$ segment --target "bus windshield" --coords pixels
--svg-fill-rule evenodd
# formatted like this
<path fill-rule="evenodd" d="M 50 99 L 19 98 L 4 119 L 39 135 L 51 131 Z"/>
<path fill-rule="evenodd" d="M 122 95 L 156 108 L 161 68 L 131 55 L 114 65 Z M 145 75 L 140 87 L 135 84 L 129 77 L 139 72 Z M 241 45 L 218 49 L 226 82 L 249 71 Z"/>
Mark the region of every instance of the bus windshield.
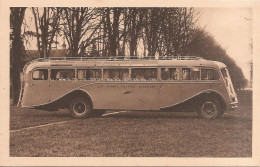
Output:
<path fill-rule="evenodd" d="M 233 85 L 231 81 L 231 79 L 227 68 L 222 68 L 221 71 L 222 75 L 225 80 L 225 83 L 228 88 L 229 92 L 232 94 L 234 94 L 235 93 Z"/>

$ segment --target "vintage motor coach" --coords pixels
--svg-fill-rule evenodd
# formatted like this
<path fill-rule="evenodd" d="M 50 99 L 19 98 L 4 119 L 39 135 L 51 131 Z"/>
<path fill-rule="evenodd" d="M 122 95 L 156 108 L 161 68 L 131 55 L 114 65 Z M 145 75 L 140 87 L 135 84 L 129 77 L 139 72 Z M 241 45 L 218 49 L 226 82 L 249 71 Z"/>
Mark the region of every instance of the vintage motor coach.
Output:
<path fill-rule="evenodd" d="M 184 57 L 179 57 L 155 59 L 137 59 L 115 58 L 106 59 L 102 58 L 54 58 L 38 59 L 30 62 L 24 67 L 23 74 L 22 86 L 18 105 L 24 107 L 37 108 L 47 110 L 57 110 L 60 108 L 69 108 L 72 116 L 75 118 L 83 118 L 102 115 L 107 110 L 138 110 L 142 111 L 149 110 L 161 110 L 167 108 L 182 106 L 178 110 L 188 108 L 192 111 L 197 111 L 199 115 L 205 118 L 210 119 L 218 118 L 226 111 L 233 109 L 237 107 L 237 99 L 227 68 L 224 64 L 219 62 L 206 60 L 198 57 L 188 56 Z"/>

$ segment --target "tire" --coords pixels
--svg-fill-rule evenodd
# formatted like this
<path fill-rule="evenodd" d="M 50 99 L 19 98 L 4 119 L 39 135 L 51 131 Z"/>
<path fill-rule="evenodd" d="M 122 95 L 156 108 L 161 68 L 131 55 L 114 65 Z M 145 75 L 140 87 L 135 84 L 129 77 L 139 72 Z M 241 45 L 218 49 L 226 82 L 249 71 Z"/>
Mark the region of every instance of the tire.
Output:
<path fill-rule="evenodd" d="M 93 110 L 92 115 L 90 116 L 95 117 L 99 117 L 103 115 L 106 111 L 107 110 L 98 109 L 97 110 Z"/>
<path fill-rule="evenodd" d="M 221 110 L 220 103 L 217 99 L 211 98 L 206 98 L 204 99 L 203 99 L 199 106 L 198 113 L 202 118 L 207 119 L 214 119 L 218 118 L 222 116 L 224 112 L 225 111 Z"/>
<path fill-rule="evenodd" d="M 70 102 L 69 106 L 70 112 L 72 117 L 75 118 L 81 119 L 90 117 L 92 113 L 92 107 L 90 102 L 85 98 L 81 97 L 78 97 L 74 99 Z"/>

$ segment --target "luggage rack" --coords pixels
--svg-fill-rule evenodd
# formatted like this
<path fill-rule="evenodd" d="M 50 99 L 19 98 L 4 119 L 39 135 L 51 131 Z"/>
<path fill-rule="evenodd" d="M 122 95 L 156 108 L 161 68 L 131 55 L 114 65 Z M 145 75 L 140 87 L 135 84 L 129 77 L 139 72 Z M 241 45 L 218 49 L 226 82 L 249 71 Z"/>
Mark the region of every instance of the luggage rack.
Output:
<path fill-rule="evenodd" d="M 200 60 L 204 58 L 193 56 L 181 56 L 163 57 L 158 58 L 152 57 L 145 57 L 141 58 L 137 57 L 132 57 L 119 56 L 115 57 L 57 57 L 41 58 L 34 60 L 40 62 L 57 61 L 84 61 L 97 60 L 114 61 L 120 61 L 137 60 L 135 61 L 142 60 Z"/>

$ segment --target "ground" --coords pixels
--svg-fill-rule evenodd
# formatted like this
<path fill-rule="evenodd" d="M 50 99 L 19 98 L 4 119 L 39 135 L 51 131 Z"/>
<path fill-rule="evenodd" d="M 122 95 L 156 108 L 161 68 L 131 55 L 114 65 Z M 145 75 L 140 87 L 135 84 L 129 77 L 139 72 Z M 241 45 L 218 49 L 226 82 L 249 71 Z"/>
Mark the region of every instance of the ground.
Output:
<path fill-rule="evenodd" d="M 132 111 L 112 114 L 115 111 L 109 111 L 100 118 L 80 119 L 72 119 L 68 111 L 64 110 L 56 112 L 48 112 L 34 109 L 30 109 L 11 107 L 10 116 L 10 156 L 27 157 L 44 157 L 48 156 L 55 157 L 79 157 L 124 157 L 128 156 L 133 157 L 252 157 L 252 96 L 251 92 L 241 90 L 238 94 L 241 102 L 237 110 L 226 112 L 221 119 L 213 120 L 209 120 L 201 119 L 196 113 L 170 112 L 140 112 Z"/>

